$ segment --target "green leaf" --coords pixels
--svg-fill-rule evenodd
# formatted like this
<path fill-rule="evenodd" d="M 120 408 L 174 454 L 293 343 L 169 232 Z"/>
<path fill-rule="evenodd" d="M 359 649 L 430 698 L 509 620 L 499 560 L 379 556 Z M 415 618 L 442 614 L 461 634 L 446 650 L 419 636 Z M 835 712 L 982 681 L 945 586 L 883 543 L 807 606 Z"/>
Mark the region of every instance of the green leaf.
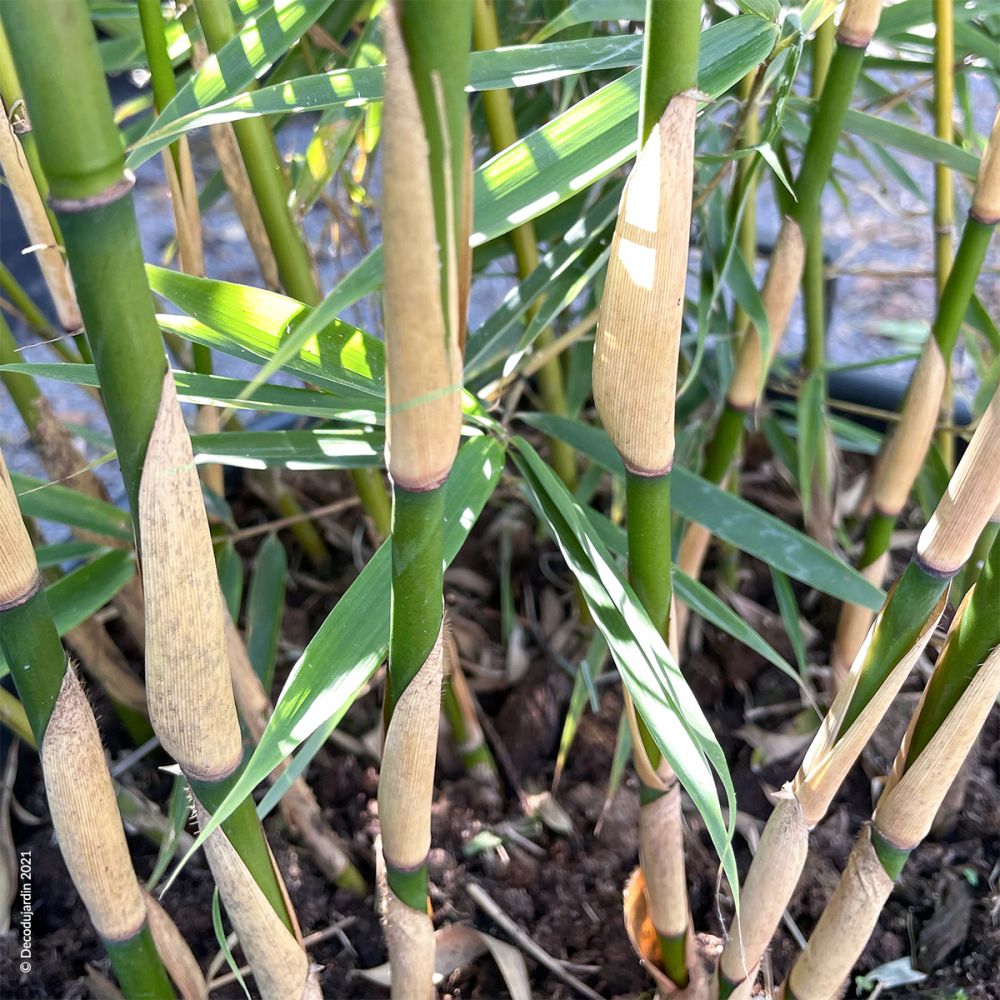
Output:
<path fill-rule="evenodd" d="M 600 631 L 594 631 L 586 655 L 578 666 L 569 703 L 560 736 L 552 783 L 553 795 L 557 788 L 582 717 L 590 695 L 590 706 L 593 712 L 599 711 L 595 682 L 601 671 L 609 653 L 607 643 Z"/>
<path fill-rule="evenodd" d="M 801 626 L 800 614 L 791 584 L 786 576 L 772 567 L 770 571 L 774 590 L 780 613 L 796 659 L 800 674 L 804 676 L 807 664 L 806 645 Z"/>
<path fill-rule="evenodd" d="M 246 644 L 248 656 L 267 694 L 272 687 L 284 609 L 288 567 L 284 547 L 276 534 L 269 534 L 256 553 L 249 589 L 246 619 Z"/>
<path fill-rule="evenodd" d="M 135 561 L 130 552 L 117 549 L 106 553 L 67 574 L 46 588 L 46 596 L 59 634 L 64 635 L 88 619 L 110 601 L 135 574 Z"/>
<path fill-rule="evenodd" d="M 175 271 L 146 265 L 151 288 L 185 311 L 200 327 L 183 321 L 183 317 L 160 316 L 161 325 L 208 346 L 226 350 L 229 343 L 237 356 L 266 359 L 274 355 L 295 326 L 311 314 L 310 308 L 286 296 L 253 287 L 192 277 Z M 320 330 L 303 343 L 289 361 L 288 368 L 305 379 L 333 390 L 343 390 L 380 399 L 384 396 L 384 344 L 360 330 L 336 318 L 330 318 Z"/>
<path fill-rule="evenodd" d="M 530 496 L 573 572 L 597 626 L 602 632 L 628 691 L 656 743 L 699 810 L 734 892 L 738 892 L 738 878 L 730 840 L 737 802 L 724 753 L 658 630 L 654 627 L 618 566 L 589 524 L 586 513 L 525 439 L 513 438 L 514 457 Z M 725 788 L 731 828 L 727 827 L 713 777 L 713 769 Z"/>
<path fill-rule="evenodd" d="M 287 0 L 277 8 L 273 5 L 248 20 L 241 30 L 217 53 L 209 57 L 166 106 L 151 126 L 150 132 L 160 132 L 171 123 L 216 102 L 221 98 L 242 91 L 271 67 L 329 7 L 331 0 Z M 139 164 L 130 164 L 132 170 Z"/>
<path fill-rule="evenodd" d="M 380 547 L 314 635 L 287 680 L 255 752 L 233 788 L 177 868 L 183 865 L 211 832 L 290 753 L 324 724 L 333 727 L 345 715 L 358 693 L 384 659 L 388 651 L 391 566 L 389 542 Z M 446 484 L 444 542 L 446 563 L 454 558 L 500 479 L 504 460 L 504 449 L 494 438 L 479 436 L 461 446 Z"/>
<path fill-rule="evenodd" d="M 757 15 L 766 19 L 773 21 L 777 19 L 781 12 L 781 5 L 780 0 L 737 0 L 737 5 L 744 13 Z"/>
<path fill-rule="evenodd" d="M 769 514 L 681 467 L 675 467 L 671 474 L 672 503 L 677 513 L 708 528 L 717 537 L 814 588 L 843 600 L 876 610 L 882 607 L 884 594 L 850 566 L 802 533 Z M 563 440 L 617 476 L 624 476 L 624 465 L 605 431 L 571 419 L 547 414 L 519 414 L 522 420 L 546 434 Z"/>
<path fill-rule="evenodd" d="M 867 139 L 876 145 L 898 149 L 925 161 L 944 165 L 971 178 L 976 178 L 980 158 L 956 145 L 939 139 L 934 136 L 870 114 L 852 109 L 846 113 L 843 126 L 845 132 Z"/>
<path fill-rule="evenodd" d="M 565 29 L 582 24 L 598 21 L 634 21 L 641 22 L 645 21 L 646 7 L 645 0 L 575 0 L 561 11 L 531 38 L 532 44 L 537 44 Z"/>
<path fill-rule="evenodd" d="M 250 383 L 241 379 L 174 371 L 174 378 L 179 398 L 183 402 L 241 409 L 316 417 L 321 419 L 380 425 L 384 422 L 384 401 L 367 394 L 351 395 L 339 389 L 336 394 L 300 387 L 268 384 L 258 387 L 251 398 L 244 398 Z M 10 371 L 93 388 L 100 387 L 96 369 L 92 364 L 64 363 L 25 363 L 0 366 L 0 371 Z M 210 331 L 205 336 L 214 343 L 222 343 L 219 331 Z M 250 358 L 256 362 L 260 359 L 251 353 Z"/>
<path fill-rule="evenodd" d="M 517 333 L 519 322 L 531 306 L 547 293 L 549 284 L 561 277 L 593 243 L 610 230 L 617 217 L 621 188 L 617 183 L 608 195 L 604 196 L 573 225 L 555 247 L 543 256 L 539 264 L 527 277 L 512 288 L 498 308 L 468 338 L 465 367 L 467 379 L 481 375 L 508 356 L 518 341 Z"/>
<path fill-rule="evenodd" d="M 238 618 L 243 596 L 244 577 L 242 561 L 232 541 L 227 540 L 215 545 L 215 557 L 219 582 L 230 617 L 236 622 Z"/>
<path fill-rule="evenodd" d="M 345 469 L 380 466 L 383 461 L 385 438 L 381 431 L 348 428 L 281 431 L 238 431 L 208 434 L 196 434 L 191 437 L 196 462 L 200 464 L 219 464 L 250 469 L 282 467 L 294 470 Z"/>
<path fill-rule="evenodd" d="M 55 567 L 61 567 L 64 563 L 73 562 L 96 555 L 104 551 L 105 547 L 97 543 L 82 541 L 70 541 L 66 542 L 38 546 L 35 551 L 36 559 L 39 569 L 43 570 Z"/>
<path fill-rule="evenodd" d="M 10 476 L 21 512 L 24 516 L 62 524 L 128 543 L 133 541 L 130 516 L 127 512 L 111 504 L 85 495 L 76 490 L 21 474 L 12 472 Z"/>
<path fill-rule="evenodd" d="M 473 176 L 474 230 L 469 241 L 473 247 L 483 245 L 562 203 L 605 176 L 632 157 L 635 151 L 640 79 L 638 68 L 599 90 L 520 141 L 504 149 L 476 171 Z M 699 88 L 713 97 L 725 91 L 770 53 L 778 29 L 757 17 L 733 17 L 704 31 L 700 56 Z M 363 296 L 376 290 L 382 281 L 382 247 L 378 246 L 359 263 L 326 297 L 309 319 L 297 302 L 293 314 L 301 324 L 279 349 L 254 384 L 263 380 L 335 320 L 337 315 Z"/>

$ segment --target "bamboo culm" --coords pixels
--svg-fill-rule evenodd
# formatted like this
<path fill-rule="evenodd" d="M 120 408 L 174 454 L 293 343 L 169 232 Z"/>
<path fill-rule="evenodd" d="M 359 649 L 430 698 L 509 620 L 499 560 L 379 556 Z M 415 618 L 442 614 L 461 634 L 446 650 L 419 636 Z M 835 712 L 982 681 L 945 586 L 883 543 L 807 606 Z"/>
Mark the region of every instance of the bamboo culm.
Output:
<path fill-rule="evenodd" d="M 241 762 L 242 744 L 225 653 L 225 626 L 206 516 L 190 445 L 167 364 L 145 273 L 131 193 L 132 179 L 124 170 L 124 157 L 87 5 L 83 0 L 53 0 L 49 17 L 37 18 L 27 4 L 4 5 L 4 16 L 37 136 L 40 158 L 61 227 L 134 519 L 146 597 L 147 691 L 151 720 L 163 746 L 175 757 L 189 780 L 202 813 L 214 810 L 233 784 Z M 310 979 L 309 964 L 299 940 L 296 925 L 251 799 L 244 801 L 205 846 L 226 904 L 263 996 L 302 996 Z M 73 53 L 74 58 L 50 60 L 48 52 Z M 76 113 L 68 118 L 63 111 L 71 100 Z"/>
<path fill-rule="evenodd" d="M 378 795 L 381 848 L 379 855 L 379 893 L 389 954 L 393 997 L 414 1000 L 433 996 L 434 936 L 428 909 L 428 862 L 431 809 L 443 673 L 443 512 L 445 484 L 458 448 L 461 425 L 462 361 L 471 260 L 467 247 L 471 221 L 465 88 L 472 28 L 472 2 L 424 4 L 411 0 L 392 0 L 385 12 L 386 71 L 383 128 L 383 227 L 384 231 L 388 466 L 393 485 L 391 605 L 389 659 L 383 710 L 384 741 Z"/>
<path fill-rule="evenodd" d="M 873 512 L 867 527 L 859 568 L 875 585 L 882 586 L 893 529 L 921 469 L 932 440 L 947 383 L 951 357 L 991 239 L 1000 215 L 1000 150 L 1000 115 L 998 111 L 980 168 L 969 213 L 951 269 L 944 282 L 932 330 L 910 382 L 897 426 L 886 438 L 874 471 L 872 488 Z M 843 606 L 831 657 L 835 676 L 841 679 L 864 637 L 871 620 L 870 612 L 856 606 Z"/>
<path fill-rule="evenodd" d="M 616 224 L 594 349 L 594 396 L 598 412 L 626 466 L 626 501 L 630 579 L 652 622 L 667 636 L 671 620 L 670 473 L 674 450 L 674 411 L 694 177 L 695 91 L 701 28 L 701 0 L 648 0 L 640 102 L 639 155 L 624 190 Z M 630 701 L 625 704 L 642 788 L 640 822 L 640 861 L 648 912 L 658 944 L 659 962 L 669 981 L 682 988 L 688 984 L 688 909 L 678 782 Z"/>
<path fill-rule="evenodd" d="M 924 650 L 945 607 L 949 582 L 969 558 L 980 534 L 1000 504 L 1000 481 L 994 472 L 1000 459 L 1000 391 L 996 392 L 943 497 L 922 534 L 910 563 L 888 596 L 793 781 L 781 790 L 741 890 L 741 911 L 732 926 L 719 963 L 719 993 L 724 998 L 749 989 L 761 957 L 775 931 L 794 889 L 806 858 L 809 831 L 822 819 L 842 782 Z"/>
<path fill-rule="evenodd" d="M 911 852 L 929 832 L 935 815 L 976 740 L 1000 692 L 1000 630 L 997 626 L 996 608 L 1000 606 L 1000 542 L 995 540 L 979 579 L 961 605 L 875 809 L 872 822 L 862 829 L 840 880 L 804 950 L 792 968 L 784 994 L 787 1000 L 824 1000 L 836 994 L 865 947 L 883 907 Z"/>

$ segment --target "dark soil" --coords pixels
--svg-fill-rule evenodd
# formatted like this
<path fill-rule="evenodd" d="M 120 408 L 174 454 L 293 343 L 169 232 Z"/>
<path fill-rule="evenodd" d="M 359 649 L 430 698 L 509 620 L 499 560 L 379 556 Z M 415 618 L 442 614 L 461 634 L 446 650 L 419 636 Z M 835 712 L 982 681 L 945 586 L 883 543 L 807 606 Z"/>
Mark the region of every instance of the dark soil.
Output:
<path fill-rule="evenodd" d="M 449 604 L 467 675 L 479 698 L 503 775 L 500 797 L 463 774 L 443 737 L 434 810 L 431 897 L 437 923 L 463 922 L 504 939 L 505 935 L 474 904 L 465 887 L 475 881 L 546 951 L 579 967 L 577 976 L 604 997 L 639 997 L 652 988 L 627 942 L 621 918 L 621 889 L 637 861 L 637 792 L 631 770 L 609 805 L 604 804 L 622 702 L 616 683 L 601 682 L 599 713 L 585 713 L 556 796 L 572 827 L 556 832 L 529 808 L 530 796 L 548 790 L 572 684 L 565 666 L 581 655 L 581 636 L 573 621 L 574 594 L 567 570 L 552 547 L 536 538 L 529 515 L 513 494 L 482 518 L 449 578 Z M 967 796 L 945 831 L 915 851 L 860 962 L 861 971 L 910 954 L 929 975 L 921 984 L 892 991 L 890 997 L 1000 999 L 1000 710 L 995 710 L 967 767 Z M 109 973 L 102 949 L 67 874 L 49 825 L 37 757 L 22 747 L 14 797 L 24 810 L 43 820 L 32 827 L 17 810 L 12 818 L 15 846 L 32 852 L 34 907 L 32 971 L 23 977 L 18 970 L 20 904 L 15 903 L 11 930 L 0 938 L 0 982 L 4 998 L 100 996 L 88 980 L 88 966 Z M 798 755 L 759 763 L 737 731 L 750 720 L 767 731 L 786 723 L 798 704 L 795 684 L 766 662 L 709 626 L 697 632 L 685 671 L 728 755 L 741 811 L 761 823 L 769 812 L 767 793 L 793 776 Z M 341 922 L 341 929 L 309 949 L 327 997 L 382 997 L 387 994 L 355 974 L 386 959 L 375 906 L 331 887 L 274 813 L 267 821 L 268 833 L 306 936 Z M 813 837 L 811 854 L 790 914 L 802 935 L 808 935 L 834 886 L 859 826 L 871 815 L 871 776 L 883 772 L 906 715 L 901 707 L 898 718 L 888 720 Z M 371 876 L 377 770 L 373 760 L 347 754 L 332 744 L 317 756 L 307 775 L 331 825 L 353 847 L 358 864 Z M 365 543 L 358 518 L 349 513 L 326 531 L 343 562 L 334 578 L 320 581 L 294 562 L 284 638 L 291 662 L 356 572 L 352 552 Z M 163 899 L 205 969 L 219 952 L 211 922 L 212 881 L 203 863 L 190 863 Z M 694 809 L 687 809 L 691 906 L 698 929 L 721 935 L 730 912 L 728 895 L 716 891 L 716 863 Z M 500 535 L 506 529 L 513 543 L 512 583 L 526 655 L 509 657 L 500 641 L 498 576 Z M 774 611 L 767 570 L 751 562 L 742 569 L 739 590 L 763 609 L 754 624 L 784 655 L 793 656 Z M 442 995 L 453 998 L 501 998 L 508 995 L 492 960 L 483 958 L 443 982 Z M 150 757 L 129 772 L 128 780 L 165 809 L 172 782 Z M 131 746 L 99 691 L 91 690 L 112 759 L 119 759 Z M 341 728 L 358 737 L 377 724 L 377 695 L 371 692 L 354 707 Z M 534 997 L 561 998 L 575 994 L 545 968 L 528 958 Z M 771 952 L 774 980 L 780 981 L 797 952 L 793 938 L 783 926 Z M 293 479 L 309 503 L 328 502 L 331 476 Z M 140 880 L 156 863 L 156 846 L 138 836 L 129 839 Z M 822 635 L 828 635 L 836 609 L 800 593 Z M 251 498 L 235 506 L 241 527 L 267 518 Z M 242 997 L 240 986 L 231 983 L 213 991 L 212 997 Z M 482 848 L 482 831 L 499 832 L 503 846 Z M 811 648 L 810 661 L 825 662 L 825 639 Z M 259 542 L 255 537 L 238 546 L 249 561 Z M 737 839 L 741 871 L 750 860 L 747 845 Z"/>

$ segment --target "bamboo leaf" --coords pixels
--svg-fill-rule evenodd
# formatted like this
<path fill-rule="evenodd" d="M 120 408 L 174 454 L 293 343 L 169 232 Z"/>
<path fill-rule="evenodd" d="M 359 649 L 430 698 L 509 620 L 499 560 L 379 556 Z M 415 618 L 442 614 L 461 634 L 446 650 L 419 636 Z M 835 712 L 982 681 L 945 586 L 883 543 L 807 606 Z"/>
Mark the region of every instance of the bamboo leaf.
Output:
<path fill-rule="evenodd" d="M 129 513 L 109 503 L 83 495 L 78 491 L 68 487 L 12 472 L 11 478 L 21 511 L 24 516 L 58 523 L 129 543 L 133 540 Z"/>
<path fill-rule="evenodd" d="M 345 469 L 380 466 L 383 462 L 385 440 L 382 431 L 348 428 L 281 431 L 240 431 L 192 435 L 192 446 L 197 464 L 219 464 L 248 469 L 283 467 L 292 470 Z"/>
<path fill-rule="evenodd" d="M 614 170 L 634 155 L 640 78 L 638 68 L 599 90 L 530 135 L 508 147 L 477 170 L 473 176 L 474 226 L 469 242 L 474 247 L 487 243 L 562 203 Z M 737 17 L 705 30 L 700 51 L 699 89 L 713 96 L 725 91 L 772 51 L 776 27 L 755 17 Z M 254 388 L 298 352 L 314 336 L 335 321 L 339 313 L 380 286 L 382 278 L 382 247 L 376 247 L 326 297 L 309 318 L 295 314 L 300 323 L 253 383 Z"/>
<path fill-rule="evenodd" d="M 77 568 L 46 587 L 45 593 L 57 631 L 61 637 L 84 622 L 102 608 L 116 595 L 135 573 L 135 561 L 130 552 L 116 548 Z M 0 653 L 0 678 L 6 674 L 10 668 Z"/>
<path fill-rule="evenodd" d="M 246 641 L 247 653 L 265 691 L 269 694 L 273 683 L 285 598 L 288 567 L 285 550 L 276 534 L 270 534 L 261 545 L 256 555 L 249 588 L 246 621 Z"/>
<path fill-rule="evenodd" d="M 242 91 L 260 77 L 298 40 L 329 6 L 330 0 L 291 0 L 281 4 L 278 10 L 273 3 L 253 14 L 235 36 L 217 53 L 210 56 L 179 91 L 153 123 L 151 130 L 158 130 L 229 95 Z"/>
<path fill-rule="evenodd" d="M 554 248 L 544 255 L 535 270 L 509 292 L 499 307 L 475 330 L 470 333 L 466 349 L 466 377 L 472 378 L 482 374 L 509 355 L 517 341 L 516 333 L 521 319 L 532 305 L 547 293 L 549 285 L 563 275 L 593 243 L 607 233 L 617 217 L 621 188 L 617 183 L 609 193 L 603 197 L 576 222 Z"/>
<path fill-rule="evenodd" d="M 840 599 L 875 609 L 881 608 L 884 595 L 851 567 L 808 537 L 780 520 L 681 467 L 675 467 L 672 473 L 672 503 L 677 513 L 708 528 L 714 535 L 816 589 Z M 624 476 L 624 469 L 620 457 L 604 431 L 571 419 L 547 414 L 519 414 L 525 422 L 551 436 L 557 436 L 616 476 Z"/>
<path fill-rule="evenodd" d="M 785 626 L 786 632 L 791 643 L 800 674 L 804 675 L 807 664 L 807 660 L 805 640 L 802 631 L 798 606 L 790 582 L 786 576 L 779 571 L 771 568 L 772 582 L 780 613 Z"/>
<path fill-rule="evenodd" d="M 181 402 L 314 417 L 329 420 L 379 425 L 384 424 L 384 401 L 366 394 L 351 395 L 342 390 L 335 394 L 295 386 L 263 385 L 256 389 L 252 397 L 245 398 L 250 382 L 227 377 L 174 371 L 174 379 Z M 100 388 L 94 365 L 64 362 L 60 363 L 30 363 L 3 365 L 0 369 L 87 387 Z M 199 327 L 205 340 L 225 351 L 222 334 Z M 236 355 L 258 361 L 259 357 L 248 352 L 242 352 Z"/>
<path fill-rule="evenodd" d="M 39 569 L 43 570 L 55 567 L 60 567 L 69 562 L 74 562 L 94 556 L 104 551 L 105 547 L 97 543 L 82 541 L 70 541 L 66 542 L 38 546 L 35 551 L 36 559 Z"/>
<path fill-rule="evenodd" d="M 568 6 L 553 18 L 531 38 L 532 43 L 539 43 L 568 28 L 587 23 L 598 21 L 644 21 L 646 12 L 646 0 L 574 0 Z"/>
<path fill-rule="evenodd" d="M 115 549 L 76 569 L 49 586 L 45 591 L 58 632 L 62 635 L 84 622 L 110 601 L 135 573 L 135 562 L 131 552 Z"/>
<path fill-rule="evenodd" d="M 729 817 L 735 816 L 735 794 L 724 755 L 702 711 L 657 629 L 653 626 L 627 581 L 569 492 L 526 441 L 514 437 L 514 460 L 522 473 L 529 496 L 543 518 L 575 576 L 598 628 L 604 635 L 624 683 L 660 749 L 699 810 L 734 892 L 739 883 L 730 843 L 732 830 L 727 828 L 713 775 L 713 769 L 725 787 Z"/>
<path fill-rule="evenodd" d="M 362 67 L 309 76 L 233 96 L 233 91 L 249 83 L 247 60 L 234 52 L 240 63 L 229 89 L 217 89 L 217 73 L 203 93 L 185 88 L 161 114 L 132 149 L 126 164 L 132 171 L 184 133 L 209 124 L 262 115 L 290 114 L 339 107 L 359 107 L 382 98 L 383 68 Z M 538 83 L 591 70 L 604 70 L 637 66 L 641 62 L 642 36 L 623 35 L 536 46 L 518 46 L 471 54 L 469 90 L 505 89 Z M 744 14 L 708 28 L 703 35 L 699 88 L 714 96 L 725 91 L 770 53 L 777 31 L 774 25 L 758 17 Z M 559 145 L 568 127 L 579 133 L 580 115 L 598 113 L 608 101 L 626 100 L 625 115 L 637 113 L 638 69 L 621 78 L 628 81 L 624 88 L 618 86 L 622 81 L 609 85 L 576 106 L 577 110 L 556 129 L 546 128 Z M 599 128 L 603 115 L 591 123 Z"/>
<path fill-rule="evenodd" d="M 212 347 L 221 346 L 220 333 L 245 356 L 270 358 L 295 326 L 310 315 L 311 309 L 295 300 L 269 291 L 236 284 L 192 277 L 175 271 L 146 265 L 151 288 L 168 299 L 209 330 L 201 329 L 179 321 L 179 317 L 160 317 L 161 324 L 178 332 L 186 331 L 190 338 Z M 301 345 L 289 362 L 289 367 L 303 377 L 335 390 L 343 389 L 380 398 L 384 395 L 384 344 L 351 325 L 333 318 Z"/>
<path fill-rule="evenodd" d="M 887 119 L 852 109 L 846 113 L 843 126 L 845 132 L 864 138 L 877 145 L 897 149 L 915 156 L 922 160 L 946 166 L 971 178 L 975 178 L 979 167 L 979 158 L 961 147 Z"/>

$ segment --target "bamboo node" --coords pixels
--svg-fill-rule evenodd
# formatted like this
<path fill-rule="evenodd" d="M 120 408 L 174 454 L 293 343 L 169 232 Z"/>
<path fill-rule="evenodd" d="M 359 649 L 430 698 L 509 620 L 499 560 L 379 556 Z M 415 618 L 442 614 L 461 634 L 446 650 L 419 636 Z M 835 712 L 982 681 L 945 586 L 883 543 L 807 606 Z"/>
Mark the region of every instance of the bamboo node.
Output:
<path fill-rule="evenodd" d="M 122 178 L 100 192 L 83 198 L 60 198 L 50 195 L 48 201 L 51 208 L 58 213 L 69 214 L 83 213 L 112 204 L 128 196 L 131 192 L 135 184 L 135 176 L 130 170 L 124 169 Z"/>
<path fill-rule="evenodd" d="M 998 109 L 986 147 L 981 160 L 974 192 L 970 214 L 978 221 L 986 225 L 995 225 L 1000 219 L 1000 111 Z"/>
<path fill-rule="evenodd" d="M 882 0 L 848 0 L 841 18 L 837 33 L 837 43 L 854 48 L 866 49 L 878 27 L 882 6 Z"/>
<path fill-rule="evenodd" d="M 41 588 L 42 580 L 40 573 L 36 570 L 34 575 L 34 579 L 26 590 L 19 595 L 16 595 L 0 602 L 0 612 L 8 611 L 25 604 L 35 596 Z"/>

